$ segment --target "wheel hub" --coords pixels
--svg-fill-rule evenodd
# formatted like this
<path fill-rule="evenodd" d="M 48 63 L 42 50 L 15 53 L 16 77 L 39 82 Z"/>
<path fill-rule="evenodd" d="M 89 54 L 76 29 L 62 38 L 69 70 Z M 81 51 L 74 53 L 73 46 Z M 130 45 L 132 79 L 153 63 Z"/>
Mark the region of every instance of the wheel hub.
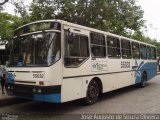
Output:
<path fill-rule="evenodd" d="M 95 87 L 93 86 L 91 86 L 89 90 L 89 96 L 90 98 L 94 98 L 97 94 L 97 91 Z"/>

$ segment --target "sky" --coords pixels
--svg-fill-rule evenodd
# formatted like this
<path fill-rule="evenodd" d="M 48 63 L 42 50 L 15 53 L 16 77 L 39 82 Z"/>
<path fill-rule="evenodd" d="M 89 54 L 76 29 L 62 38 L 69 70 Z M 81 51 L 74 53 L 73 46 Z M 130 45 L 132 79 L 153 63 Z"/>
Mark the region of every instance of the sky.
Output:
<path fill-rule="evenodd" d="M 150 37 L 155 39 L 159 41 L 157 42 L 160 42 L 160 14 L 159 16 L 160 8 L 160 0 L 138 0 L 139 3 L 138 3 L 142 8 L 142 9 L 144 12 L 144 18 L 146 21 L 146 23 L 148 31 L 146 34 Z"/>
<path fill-rule="evenodd" d="M 159 16 L 160 8 L 160 0 L 135 0 L 137 1 L 137 5 L 140 5 L 142 9 L 144 12 L 144 18 L 142 19 L 146 20 L 145 26 L 146 24 L 147 28 L 147 32 L 144 31 L 145 35 L 149 36 L 150 38 L 155 39 L 159 42 L 160 42 L 160 14 Z M 11 3 L 6 3 L 6 6 L 5 11 L 7 11 L 9 13 L 14 14 L 14 9 L 13 5 L 9 4 Z M 30 0 L 25 0 L 25 4 L 29 4 L 29 1 L 32 1 Z"/>

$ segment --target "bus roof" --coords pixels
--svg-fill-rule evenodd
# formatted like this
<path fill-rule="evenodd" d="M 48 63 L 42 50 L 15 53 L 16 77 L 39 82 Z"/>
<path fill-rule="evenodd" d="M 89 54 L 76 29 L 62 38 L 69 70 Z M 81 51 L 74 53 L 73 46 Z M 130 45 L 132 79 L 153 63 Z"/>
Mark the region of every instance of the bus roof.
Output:
<path fill-rule="evenodd" d="M 31 25 L 36 23 L 47 22 L 56 22 L 60 23 L 64 25 L 67 25 L 72 27 L 76 27 L 81 29 L 90 31 L 95 32 L 101 33 L 105 35 L 110 36 L 116 37 L 122 39 L 131 40 L 129 41 L 137 42 L 148 45 L 155 47 L 154 45 L 143 42 L 130 38 L 129 38 L 122 36 L 118 35 L 108 32 L 100 30 L 93 28 L 88 27 L 81 25 L 80 25 L 73 23 L 62 20 L 56 19 L 52 19 L 54 20 L 42 20 L 29 23 L 22 26 L 18 27 L 15 31 L 26 26 Z"/>

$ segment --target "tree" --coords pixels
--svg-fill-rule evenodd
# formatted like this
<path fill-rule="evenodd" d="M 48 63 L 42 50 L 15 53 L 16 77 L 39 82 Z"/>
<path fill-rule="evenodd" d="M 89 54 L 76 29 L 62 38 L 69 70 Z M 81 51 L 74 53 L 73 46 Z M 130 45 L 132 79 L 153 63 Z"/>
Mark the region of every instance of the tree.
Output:
<path fill-rule="evenodd" d="M 28 12 L 29 6 L 27 6 L 24 4 L 24 0 L 12 0 L 11 3 L 12 4 L 15 6 L 15 10 L 14 10 L 16 15 L 19 16 L 20 16 L 21 20 L 21 25 L 24 24 L 28 23 L 32 20 L 30 20 L 30 16 Z"/>
<path fill-rule="evenodd" d="M 140 6 L 137 6 L 135 0 L 33 0 L 29 7 L 24 4 L 24 0 L 12 0 L 12 4 L 16 7 L 15 12 L 15 13 L 19 15 L 18 21 L 18 23 L 16 19 L 14 26 L 14 29 L 17 25 L 21 26 L 20 25 L 39 20 L 50 19 L 60 19 L 86 26 L 94 28 L 124 36 L 132 38 L 137 40 L 142 41 L 153 44 L 159 46 L 160 44 L 153 40 L 148 37 L 147 38 L 141 30 L 141 29 L 147 27 L 145 26 L 145 22 L 143 19 L 143 11 Z M 3 25 L 7 25 L 10 29 L 10 26 L 7 21 L 7 23 Z M 159 52 L 160 54 L 160 48 L 158 47 L 157 47 Z M 13 36 L 9 34 L 8 34 L 8 36 Z M 11 34 L 13 34 L 12 31 Z"/>
<path fill-rule="evenodd" d="M 52 19 L 56 18 L 57 19 L 61 19 L 86 26 L 95 28 L 114 33 L 127 36 L 129 34 L 127 34 L 129 30 L 137 31 L 141 29 L 144 25 L 143 14 L 143 12 L 140 7 L 136 5 L 135 0 L 33 0 L 31 7 L 31 17 L 32 21 L 36 20 L 47 19 Z"/>
<path fill-rule="evenodd" d="M 0 34 L 1 40 L 5 40 L 10 41 L 13 37 L 13 32 L 15 28 L 19 26 L 19 24 L 20 18 L 19 18 L 15 16 L 13 16 L 7 13 L 2 13 L 1 11 L 0 16 L 0 22 L 1 20 L 0 25 Z"/>
<path fill-rule="evenodd" d="M 41 20 L 48 19 L 54 19 L 55 17 L 56 9 L 57 9 L 56 5 L 55 0 L 33 0 L 33 1 L 30 7 L 31 15 L 31 21 Z"/>

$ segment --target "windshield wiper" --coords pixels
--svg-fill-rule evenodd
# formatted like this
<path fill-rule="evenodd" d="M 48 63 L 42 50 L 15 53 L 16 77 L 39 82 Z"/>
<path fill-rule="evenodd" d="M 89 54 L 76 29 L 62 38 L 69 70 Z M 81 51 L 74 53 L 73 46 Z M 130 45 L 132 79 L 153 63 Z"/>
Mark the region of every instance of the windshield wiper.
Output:
<path fill-rule="evenodd" d="M 24 65 L 26 65 L 27 58 L 29 53 L 31 42 L 32 41 L 28 39 L 32 37 L 30 36 L 28 37 L 23 41 L 29 40 L 27 51 L 25 57 L 24 61 Z"/>
<path fill-rule="evenodd" d="M 42 45 L 42 48 L 43 50 L 41 54 L 42 58 L 43 59 L 47 52 L 48 46 L 48 38 L 46 41 L 46 39 L 49 34 L 47 32 L 47 34 L 42 32 L 43 36 L 43 41 L 45 41 L 45 43 L 46 44 Z M 45 34 L 45 35 L 44 36 L 44 34 Z"/>
<path fill-rule="evenodd" d="M 50 37 L 47 41 L 44 48 L 44 52 L 43 52 L 42 56 L 45 56 L 48 52 L 50 48 L 50 47 L 52 44 L 52 42 L 55 47 L 55 42 L 54 38 L 56 33 L 52 33 Z M 53 42 L 54 40 L 54 44 Z M 44 37 L 44 39 L 45 39 L 45 38 Z"/>

